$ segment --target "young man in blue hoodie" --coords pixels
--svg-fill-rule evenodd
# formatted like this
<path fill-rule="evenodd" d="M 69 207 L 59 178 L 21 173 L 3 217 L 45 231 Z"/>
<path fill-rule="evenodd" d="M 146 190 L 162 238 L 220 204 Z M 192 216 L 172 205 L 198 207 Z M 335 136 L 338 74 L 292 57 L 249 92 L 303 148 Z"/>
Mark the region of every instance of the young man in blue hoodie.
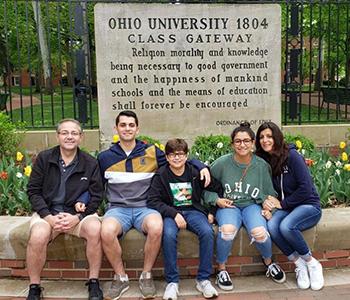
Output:
<path fill-rule="evenodd" d="M 144 299 L 155 298 L 156 291 L 152 277 L 151 270 L 159 252 L 161 241 L 163 224 L 161 215 L 155 210 L 146 207 L 146 203 L 151 180 L 158 168 L 166 163 L 166 159 L 164 153 L 154 145 L 143 143 L 135 138 L 139 132 L 138 119 L 135 113 L 131 111 L 121 111 L 116 119 L 116 130 L 120 140 L 98 156 L 99 163 L 106 187 L 106 195 L 108 202 L 108 209 L 103 219 L 101 234 L 103 249 L 116 274 L 109 290 L 105 295 L 105 299 L 110 300 L 119 299 L 124 292 L 129 288 L 129 281 L 122 260 L 122 250 L 117 237 L 123 236 L 133 227 L 147 235 L 144 249 L 144 262 L 143 271 L 139 280 L 139 286 Z M 210 178 L 209 171 L 205 168 L 200 172 L 206 179 Z"/>

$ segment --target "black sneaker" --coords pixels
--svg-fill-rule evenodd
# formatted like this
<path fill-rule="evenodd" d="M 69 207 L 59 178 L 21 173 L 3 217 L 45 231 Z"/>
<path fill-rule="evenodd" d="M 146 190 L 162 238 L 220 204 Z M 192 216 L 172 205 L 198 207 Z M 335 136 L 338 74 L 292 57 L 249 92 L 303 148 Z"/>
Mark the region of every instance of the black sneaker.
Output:
<path fill-rule="evenodd" d="M 89 279 L 89 281 L 84 285 L 88 286 L 89 298 L 87 299 L 92 300 L 103 300 L 103 293 L 99 285 L 99 280 L 97 279 Z"/>
<path fill-rule="evenodd" d="M 216 276 L 216 283 L 220 289 L 227 291 L 232 290 L 233 288 L 233 284 L 230 277 L 229 273 L 225 270 L 222 270 L 218 272 Z"/>
<path fill-rule="evenodd" d="M 42 293 L 43 288 L 38 284 L 31 284 L 29 287 L 29 292 L 27 297 L 26 300 L 39 300 L 43 298 Z"/>
<path fill-rule="evenodd" d="M 267 267 L 266 275 L 267 277 L 271 277 L 272 280 L 278 283 L 282 283 L 286 281 L 286 277 L 285 272 L 281 269 L 279 265 L 273 262 L 265 267 Z"/>

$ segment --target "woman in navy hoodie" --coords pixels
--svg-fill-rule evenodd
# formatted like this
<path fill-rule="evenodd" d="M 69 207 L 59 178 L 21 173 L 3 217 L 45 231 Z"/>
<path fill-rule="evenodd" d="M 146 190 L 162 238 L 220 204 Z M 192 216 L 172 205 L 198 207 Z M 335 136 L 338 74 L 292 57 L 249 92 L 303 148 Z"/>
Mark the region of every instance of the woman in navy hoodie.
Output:
<path fill-rule="evenodd" d="M 259 127 L 256 136 L 256 154 L 264 159 L 271 165 L 274 189 L 278 192 L 278 199 L 270 196 L 263 204 L 265 211 L 264 215 L 268 220 L 268 228 L 273 241 L 289 259 L 296 265 L 295 269 L 298 287 L 302 289 L 306 289 L 310 287 L 314 290 L 318 290 L 322 288 L 324 284 L 322 265 L 313 257 L 309 248 L 301 232 L 316 225 L 319 221 L 322 213 L 320 205 L 320 199 L 305 162 L 303 156 L 299 154 L 294 145 L 289 146 L 285 143 L 283 135 L 278 126 L 272 122 L 266 122 Z"/>

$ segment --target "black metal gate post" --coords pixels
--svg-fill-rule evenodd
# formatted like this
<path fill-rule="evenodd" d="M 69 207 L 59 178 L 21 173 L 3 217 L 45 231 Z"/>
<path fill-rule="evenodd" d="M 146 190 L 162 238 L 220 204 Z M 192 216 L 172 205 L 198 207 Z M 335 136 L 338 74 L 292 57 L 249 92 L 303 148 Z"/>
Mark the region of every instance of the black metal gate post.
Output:
<path fill-rule="evenodd" d="M 298 109 L 298 104 L 301 105 L 301 88 L 302 86 L 300 70 L 300 66 L 302 50 L 302 39 L 299 21 L 299 17 L 301 9 L 301 5 L 293 0 L 291 6 L 287 6 L 287 19 L 286 44 L 286 58 L 285 90 L 286 99 L 285 116 L 285 125 L 287 122 L 287 117 L 293 120 L 299 117 L 299 123 L 301 123 L 301 115 Z"/>
<path fill-rule="evenodd" d="M 89 81 L 87 78 L 87 69 L 89 69 L 89 54 L 89 42 L 88 44 L 89 35 L 87 25 L 85 21 L 86 15 L 86 3 L 82 2 L 76 4 L 74 11 L 75 28 L 75 33 L 78 37 L 82 48 L 75 50 L 75 72 L 74 89 L 75 101 L 78 107 L 78 116 L 74 116 L 83 124 L 85 124 L 89 121 L 87 106 L 88 96 L 90 93 L 90 87 Z"/>

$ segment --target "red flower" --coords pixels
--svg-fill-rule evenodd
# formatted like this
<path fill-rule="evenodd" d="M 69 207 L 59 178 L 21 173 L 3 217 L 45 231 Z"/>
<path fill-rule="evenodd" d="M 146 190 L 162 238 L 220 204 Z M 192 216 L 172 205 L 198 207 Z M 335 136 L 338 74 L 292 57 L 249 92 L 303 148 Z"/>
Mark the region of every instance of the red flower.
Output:
<path fill-rule="evenodd" d="M 5 180 L 9 179 L 8 178 L 8 173 L 6 171 L 2 171 L 0 174 L 0 179 Z"/>
<path fill-rule="evenodd" d="M 310 167 L 314 165 L 314 160 L 307 158 L 305 158 L 305 161 L 308 167 Z"/>
<path fill-rule="evenodd" d="M 145 140 L 141 141 L 145 144 L 147 144 L 149 143 Z"/>

